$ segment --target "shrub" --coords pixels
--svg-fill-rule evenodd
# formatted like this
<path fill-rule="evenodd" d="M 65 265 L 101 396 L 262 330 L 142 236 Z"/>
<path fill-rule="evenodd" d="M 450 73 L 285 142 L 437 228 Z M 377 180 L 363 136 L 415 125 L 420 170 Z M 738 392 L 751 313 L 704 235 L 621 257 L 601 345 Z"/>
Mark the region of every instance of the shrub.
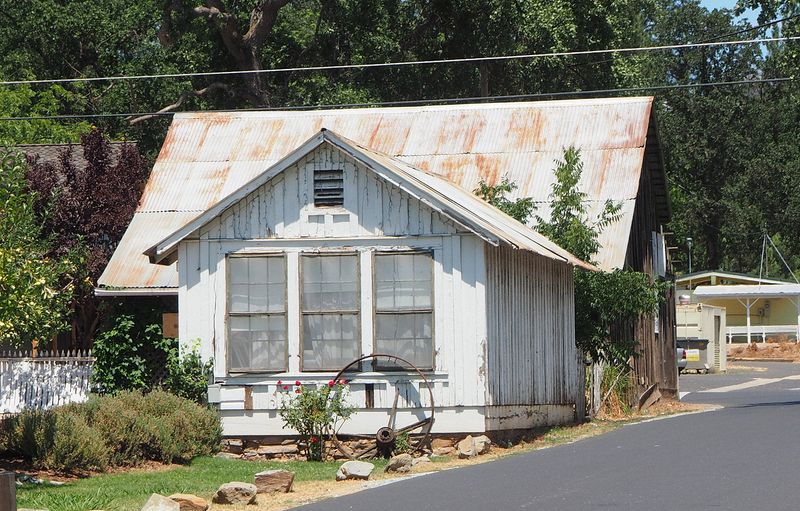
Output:
<path fill-rule="evenodd" d="M 331 380 L 327 385 L 315 386 L 303 385 L 298 380 L 293 387 L 283 384 L 278 380 L 278 392 L 282 392 L 283 396 L 279 414 L 286 425 L 298 431 L 306 447 L 306 456 L 309 461 L 320 461 L 324 458 L 325 440 L 338 425 L 352 415 L 354 408 L 346 403 L 347 388 L 344 380 L 337 382 Z"/>
<path fill-rule="evenodd" d="M 183 354 L 179 354 L 179 350 L 175 348 L 169 353 L 167 365 L 167 376 L 164 382 L 164 388 L 175 395 L 191 400 L 197 403 L 205 403 L 207 399 L 207 390 L 210 377 L 213 367 L 213 361 L 203 362 L 196 345 Z"/>
<path fill-rule="evenodd" d="M 36 468 L 72 472 L 99 469 L 109 466 L 131 466 L 149 460 L 165 463 L 186 462 L 197 456 L 210 455 L 218 450 L 221 439 L 221 428 L 218 415 L 212 410 L 166 392 L 158 390 L 148 394 L 135 391 L 121 392 L 113 396 L 94 396 L 86 403 L 69 405 L 45 411 L 27 411 L 4 422 L 0 431 L 2 442 L 11 453 L 27 460 Z"/>

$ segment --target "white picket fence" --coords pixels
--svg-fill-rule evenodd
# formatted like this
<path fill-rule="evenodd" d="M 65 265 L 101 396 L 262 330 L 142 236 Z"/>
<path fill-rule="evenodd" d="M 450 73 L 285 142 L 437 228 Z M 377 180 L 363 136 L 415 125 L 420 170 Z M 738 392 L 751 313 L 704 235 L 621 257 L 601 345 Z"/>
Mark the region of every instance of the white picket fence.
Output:
<path fill-rule="evenodd" d="M 90 390 L 90 379 L 94 361 L 90 351 L 39 351 L 34 358 L 30 351 L 0 351 L 0 414 L 11 414 L 18 413 L 24 409 L 44 409 L 69 403 L 86 401 Z"/>

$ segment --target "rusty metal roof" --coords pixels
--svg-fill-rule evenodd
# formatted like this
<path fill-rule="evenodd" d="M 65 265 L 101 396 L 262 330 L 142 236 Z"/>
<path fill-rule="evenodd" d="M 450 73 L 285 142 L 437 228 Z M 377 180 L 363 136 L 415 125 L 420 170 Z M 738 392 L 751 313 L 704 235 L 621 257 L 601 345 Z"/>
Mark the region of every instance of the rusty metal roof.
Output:
<path fill-rule="evenodd" d="M 660 161 L 660 155 L 645 155 L 658 150 L 651 117 L 652 97 L 623 98 L 391 108 L 370 108 L 343 110 L 190 113 L 175 115 L 131 226 L 100 280 L 101 287 L 174 287 L 174 267 L 150 265 L 143 252 L 173 231 L 152 229 L 140 215 L 159 212 L 172 219 L 175 229 L 213 205 L 276 163 L 325 127 L 358 144 L 448 179 L 469 191 L 482 179 L 493 185 L 506 175 L 519 186 L 513 196 L 531 197 L 540 204 L 539 215 L 546 216 L 554 163 L 568 146 L 580 148 L 585 168 L 580 185 L 589 196 L 589 211 L 599 210 L 606 198 L 623 202 L 621 219 L 600 234 L 601 251 L 597 258 L 598 267 L 609 270 L 624 264 L 641 172 L 646 160 L 652 167 Z M 660 215 L 664 219 L 669 210 L 665 191 L 657 195 Z"/>

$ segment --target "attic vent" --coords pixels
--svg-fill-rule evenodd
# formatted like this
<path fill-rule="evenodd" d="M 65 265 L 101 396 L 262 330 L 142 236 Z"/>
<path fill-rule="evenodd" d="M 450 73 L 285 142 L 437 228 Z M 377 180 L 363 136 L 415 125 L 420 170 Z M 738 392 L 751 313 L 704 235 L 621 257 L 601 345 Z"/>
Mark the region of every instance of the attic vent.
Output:
<path fill-rule="evenodd" d="M 314 172 L 314 202 L 315 206 L 342 206 L 344 201 L 343 186 L 343 170 L 339 169 L 316 169 Z"/>

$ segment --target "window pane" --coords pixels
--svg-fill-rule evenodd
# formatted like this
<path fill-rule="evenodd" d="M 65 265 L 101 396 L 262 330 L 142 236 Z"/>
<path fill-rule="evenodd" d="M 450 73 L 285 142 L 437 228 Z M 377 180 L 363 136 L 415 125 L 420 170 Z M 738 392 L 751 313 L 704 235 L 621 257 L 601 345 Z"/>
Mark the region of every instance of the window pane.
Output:
<path fill-rule="evenodd" d="M 310 311 L 327 311 L 358 310 L 357 255 L 343 255 L 341 256 L 303 256 L 303 310 Z"/>
<path fill-rule="evenodd" d="M 358 316 L 354 314 L 305 314 L 303 318 L 303 369 L 308 370 L 337 370 L 358 357 L 360 353 L 360 343 L 358 325 Z"/>
<path fill-rule="evenodd" d="M 267 295 L 267 289 L 266 284 L 249 285 L 249 303 L 250 305 L 249 312 L 265 312 L 268 310 Z"/>
<path fill-rule="evenodd" d="M 249 292 L 249 286 L 246 284 L 230 284 L 230 312 L 249 312 L 249 300 L 248 296 Z"/>
<path fill-rule="evenodd" d="M 248 283 L 248 264 L 246 258 L 231 257 L 228 261 L 229 265 L 230 282 L 234 284 Z"/>
<path fill-rule="evenodd" d="M 229 354 L 230 368 L 231 372 L 248 371 L 277 371 L 286 369 L 286 328 L 284 315 L 272 316 L 236 316 L 230 318 Z"/>
<path fill-rule="evenodd" d="M 430 254 L 380 254 L 375 257 L 376 301 L 376 306 L 379 311 L 426 309 L 432 307 L 432 262 Z"/>
<path fill-rule="evenodd" d="M 420 368 L 433 368 L 432 316 L 431 312 L 417 314 L 377 314 L 376 319 L 376 352 L 400 356 Z"/>
<path fill-rule="evenodd" d="M 263 257 L 248 257 L 249 263 L 249 282 L 253 284 L 257 283 L 264 284 L 268 281 L 267 274 L 267 264 L 268 266 L 267 258 Z"/>

